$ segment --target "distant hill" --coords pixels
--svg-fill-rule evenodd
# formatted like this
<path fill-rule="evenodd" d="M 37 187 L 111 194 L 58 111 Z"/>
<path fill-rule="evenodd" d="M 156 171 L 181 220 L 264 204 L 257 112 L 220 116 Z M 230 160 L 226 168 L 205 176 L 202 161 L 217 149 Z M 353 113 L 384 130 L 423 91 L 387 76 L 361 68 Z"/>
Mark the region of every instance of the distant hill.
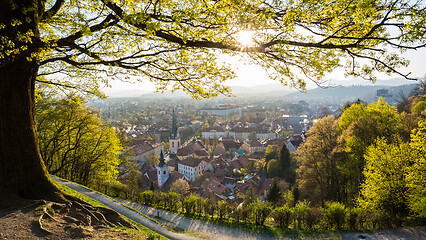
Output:
<path fill-rule="evenodd" d="M 297 92 L 286 95 L 285 98 L 291 99 L 296 101 L 301 100 L 306 100 L 327 101 L 342 102 L 355 100 L 365 95 L 375 92 L 379 89 L 388 88 L 388 86 L 363 86 L 360 85 L 356 86 L 345 86 L 325 88 L 320 88 L 310 89 L 305 93 Z"/>
<path fill-rule="evenodd" d="M 307 94 L 303 93 L 297 92 L 286 95 L 284 98 L 293 100 L 291 101 L 307 100 L 323 102 L 330 102 L 340 103 L 348 101 L 352 101 L 358 99 L 368 102 L 374 101 L 376 95 L 376 91 L 380 89 L 389 89 L 389 93 L 393 94 L 394 100 L 398 101 L 401 93 L 408 96 L 411 91 L 417 84 L 405 84 L 407 85 L 395 86 L 386 86 L 382 85 L 366 86 L 359 85 L 355 86 L 344 86 L 328 88 L 318 88 L 307 90 Z"/>
<path fill-rule="evenodd" d="M 281 100 L 291 102 L 296 102 L 302 100 L 325 102 L 341 103 L 355 100 L 359 98 L 368 102 L 373 100 L 377 90 L 384 88 L 389 89 L 394 96 L 395 100 L 398 100 L 401 90 L 407 97 L 411 89 L 418 83 L 402 79 L 379 80 L 374 84 L 365 80 L 356 79 L 354 80 L 334 81 L 335 87 L 307 89 L 307 93 L 303 93 L 277 83 L 254 86 L 249 87 L 241 86 L 231 86 L 233 94 L 238 98 L 245 98 L 263 100 Z M 126 98 L 130 97 L 148 100 L 157 99 L 155 100 L 165 101 L 175 99 L 188 100 L 192 99 L 186 94 L 180 90 L 173 92 L 158 93 L 150 92 L 146 89 L 142 90 L 136 88 L 123 91 L 118 91 L 111 95 L 112 98 Z M 219 99 L 226 98 L 220 95 Z"/>

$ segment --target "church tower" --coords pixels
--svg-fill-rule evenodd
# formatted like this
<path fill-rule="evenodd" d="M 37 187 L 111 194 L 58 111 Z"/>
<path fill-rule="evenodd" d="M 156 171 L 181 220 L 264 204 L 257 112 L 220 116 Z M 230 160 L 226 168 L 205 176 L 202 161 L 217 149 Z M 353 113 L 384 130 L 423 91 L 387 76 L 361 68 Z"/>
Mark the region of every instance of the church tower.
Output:
<path fill-rule="evenodd" d="M 171 129 L 169 141 L 169 153 L 171 158 L 176 156 L 176 155 L 178 151 L 181 146 L 181 142 L 180 137 L 177 130 L 177 124 L 176 120 L 175 111 L 173 110 L 172 120 L 172 124 Z"/>
<path fill-rule="evenodd" d="M 169 174 L 168 165 L 165 161 L 163 153 L 163 150 L 161 150 L 160 156 L 159 163 L 157 166 L 157 170 L 158 184 L 160 188 L 161 188 L 168 179 L 169 178 Z"/>

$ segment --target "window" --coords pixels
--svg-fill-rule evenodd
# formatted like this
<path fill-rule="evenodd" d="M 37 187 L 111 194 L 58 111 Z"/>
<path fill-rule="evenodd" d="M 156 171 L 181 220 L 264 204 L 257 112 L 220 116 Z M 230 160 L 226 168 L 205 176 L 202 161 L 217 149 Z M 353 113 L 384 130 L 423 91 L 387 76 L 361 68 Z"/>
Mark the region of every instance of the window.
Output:
<path fill-rule="evenodd" d="M 164 169 L 164 174 L 166 174 L 166 171 Z"/>

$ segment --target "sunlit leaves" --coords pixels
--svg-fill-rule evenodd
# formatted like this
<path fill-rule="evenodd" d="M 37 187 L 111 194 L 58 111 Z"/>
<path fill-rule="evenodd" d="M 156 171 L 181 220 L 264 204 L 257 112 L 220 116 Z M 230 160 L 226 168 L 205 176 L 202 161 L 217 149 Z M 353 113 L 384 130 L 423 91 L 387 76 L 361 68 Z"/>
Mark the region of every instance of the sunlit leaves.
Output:
<path fill-rule="evenodd" d="M 370 210 L 379 210 L 402 217 L 407 213 L 407 190 L 405 177 L 407 173 L 408 167 L 411 161 L 410 149 L 407 143 L 389 144 L 385 139 L 379 139 L 376 144 L 369 147 L 365 156 L 366 162 L 365 171 L 364 169 L 365 182 L 361 188 L 361 196 L 359 200 L 359 205 L 363 208 Z"/>
<path fill-rule="evenodd" d="M 42 157 L 49 172 L 65 178 L 85 184 L 91 184 L 97 179 L 102 179 L 106 181 L 114 180 L 117 174 L 117 168 L 119 163 L 118 154 L 122 148 L 119 140 L 115 134 L 114 129 L 102 123 L 98 116 L 98 112 L 86 106 L 84 99 L 76 96 L 72 96 L 65 99 L 57 99 L 43 98 L 39 99 L 37 107 L 37 126 L 39 142 Z"/>
<path fill-rule="evenodd" d="M 426 170 L 426 121 L 419 122 L 419 127 L 413 131 L 411 140 L 410 144 L 411 150 L 410 155 L 414 157 L 412 157 L 412 165 L 408 168 L 407 173 L 406 181 L 409 188 L 408 200 L 408 204 L 411 210 L 421 217 L 426 217 L 426 178 L 425 174 Z"/>
<path fill-rule="evenodd" d="M 321 85 L 326 81 L 325 76 L 336 68 L 344 67 L 347 75 L 375 80 L 375 72 L 396 73 L 405 76 L 398 70 L 409 63 L 397 53 L 389 52 L 389 46 L 402 50 L 423 46 L 425 33 L 424 20 L 426 14 L 420 2 L 394 1 L 351 0 L 329 1 L 247 1 L 239 0 L 205 1 L 186 0 L 136 1 L 95 1 L 66 1 L 57 14 L 40 24 L 43 45 L 39 59 L 42 64 L 41 74 L 62 72 L 77 84 L 89 78 L 112 80 L 134 76 L 133 81 L 148 79 L 157 83 L 159 91 L 182 88 L 196 98 L 213 97 L 228 91 L 222 84 L 224 80 L 234 77 L 229 68 L 217 62 L 217 56 L 221 54 L 233 54 L 240 51 L 244 52 L 241 61 L 258 64 L 265 69 L 270 77 L 284 84 L 303 90 L 309 80 Z M 238 32 L 244 30 L 252 31 L 254 43 L 251 47 L 242 46 L 238 39 Z M 55 1 L 48 1 L 47 6 L 51 7 Z M 96 72 L 86 75 L 83 71 Z M 215 47 L 225 51 L 214 51 Z M 102 23 L 104 27 L 95 27 Z"/>
<path fill-rule="evenodd" d="M 358 201 L 361 207 L 372 210 L 380 210 L 401 217 L 408 215 L 408 208 L 416 215 L 422 217 L 426 217 L 426 178 L 424 174 L 426 170 L 426 121 L 419 122 L 419 127 L 413 131 L 410 143 L 405 143 L 400 141 L 390 144 L 385 139 L 380 139 L 373 145 L 368 148 L 366 155 L 366 166 L 364 172 L 365 178 L 365 182 L 362 186 L 361 195 Z"/>

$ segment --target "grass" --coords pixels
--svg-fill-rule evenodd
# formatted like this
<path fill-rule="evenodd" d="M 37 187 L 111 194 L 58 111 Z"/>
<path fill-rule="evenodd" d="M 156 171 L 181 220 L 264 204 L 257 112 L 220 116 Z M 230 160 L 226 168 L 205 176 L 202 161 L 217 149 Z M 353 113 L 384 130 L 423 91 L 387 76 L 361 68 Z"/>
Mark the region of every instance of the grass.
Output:
<path fill-rule="evenodd" d="M 194 215 L 186 214 L 182 212 L 173 212 L 176 214 L 186 217 L 190 219 L 195 219 L 225 227 L 228 227 L 248 232 L 252 234 L 259 234 L 272 236 L 276 237 L 280 237 L 300 239 L 341 239 L 341 235 L 336 231 L 321 230 L 307 229 L 296 229 L 280 227 L 277 227 L 272 224 L 259 225 L 255 225 L 251 223 L 247 223 L 240 220 L 238 223 L 235 219 L 225 219 L 227 218 L 220 219 L 217 217 L 211 218 L 210 216 L 200 215 Z M 179 229 L 174 230 L 179 231 Z M 180 231 L 183 231 L 182 228 Z"/>
<path fill-rule="evenodd" d="M 99 207 L 106 207 L 106 206 L 99 202 L 90 198 L 85 195 L 78 192 L 66 186 L 59 183 L 52 179 L 51 179 L 59 189 L 63 192 L 73 196 L 77 197 L 82 200 L 87 202 L 94 206 Z"/>
<path fill-rule="evenodd" d="M 169 239 L 155 232 L 144 226 L 139 223 L 135 222 L 127 217 L 123 216 L 126 220 L 130 222 L 135 226 L 136 226 L 138 230 L 131 229 L 123 227 L 117 227 L 112 230 L 115 231 L 121 231 L 125 232 L 130 236 L 136 237 L 134 238 L 136 239 L 140 239 L 141 235 L 145 235 L 147 240 L 148 239 L 160 239 L 164 240 Z M 54 180 L 52 180 L 58 187 L 60 190 L 70 195 L 77 197 L 82 200 L 87 202 L 94 206 L 101 207 L 107 207 L 101 203 L 78 192 L 66 186 L 59 183 Z"/>

